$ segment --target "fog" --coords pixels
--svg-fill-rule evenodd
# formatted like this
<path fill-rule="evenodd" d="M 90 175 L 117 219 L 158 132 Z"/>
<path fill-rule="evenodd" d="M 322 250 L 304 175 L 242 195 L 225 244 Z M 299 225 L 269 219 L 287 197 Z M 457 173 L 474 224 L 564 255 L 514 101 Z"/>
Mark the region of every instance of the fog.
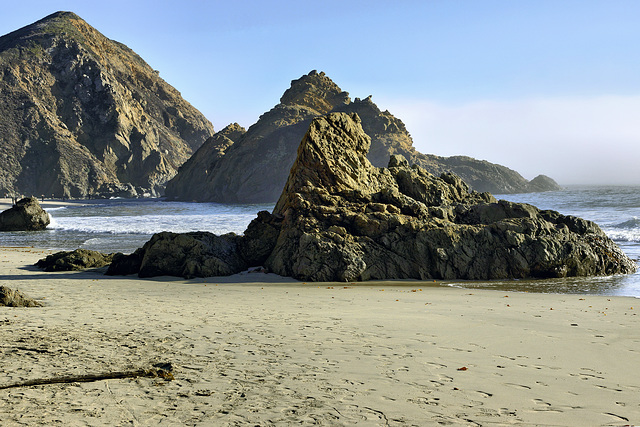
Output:
<path fill-rule="evenodd" d="M 415 147 L 421 152 L 446 156 L 466 155 L 504 165 L 519 172 L 529 180 L 540 174 L 548 175 L 562 185 L 581 184 L 640 184 L 640 169 L 638 165 L 640 158 L 640 96 L 607 96 L 586 98 L 568 97 L 478 102 L 455 105 L 448 105 L 416 100 L 377 100 L 379 106 L 387 109 L 405 123 L 413 138 Z"/>

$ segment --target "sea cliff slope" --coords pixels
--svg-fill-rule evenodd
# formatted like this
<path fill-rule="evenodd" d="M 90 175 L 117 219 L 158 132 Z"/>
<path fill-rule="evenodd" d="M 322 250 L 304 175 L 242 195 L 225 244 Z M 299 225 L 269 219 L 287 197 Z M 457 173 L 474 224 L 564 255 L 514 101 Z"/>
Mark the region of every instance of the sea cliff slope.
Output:
<path fill-rule="evenodd" d="M 113 194 L 123 190 L 158 192 L 177 170 L 214 132 L 212 124 L 139 56 L 125 45 L 109 39 L 72 12 L 57 12 L 35 23 L 19 29 L 0 38 L 0 192 L 80 197 L 102 194 Z"/>

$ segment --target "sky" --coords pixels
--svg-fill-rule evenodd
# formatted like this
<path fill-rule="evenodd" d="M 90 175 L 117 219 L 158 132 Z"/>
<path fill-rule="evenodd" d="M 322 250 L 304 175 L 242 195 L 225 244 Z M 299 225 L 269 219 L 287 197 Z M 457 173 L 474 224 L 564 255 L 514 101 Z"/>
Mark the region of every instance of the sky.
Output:
<path fill-rule="evenodd" d="M 372 95 L 374 103 L 404 121 L 418 151 L 445 156 L 465 155 L 501 164 L 520 172 L 527 180 L 544 173 L 562 184 L 640 184 L 640 0 L 400 0 L 246 1 L 242 0 L 120 1 L 22 1 L 5 4 L 0 19 L 0 34 L 5 34 L 60 10 L 73 11 L 106 36 L 130 46 L 211 121 L 217 131 L 235 121 L 247 128 L 274 105 L 293 80 L 312 70 L 323 71 L 353 98 Z"/>

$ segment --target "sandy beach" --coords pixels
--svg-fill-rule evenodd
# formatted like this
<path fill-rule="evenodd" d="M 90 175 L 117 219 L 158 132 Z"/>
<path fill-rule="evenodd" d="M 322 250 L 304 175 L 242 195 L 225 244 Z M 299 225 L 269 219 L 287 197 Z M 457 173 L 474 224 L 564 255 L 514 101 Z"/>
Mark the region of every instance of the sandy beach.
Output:
<path fill-rule="evenodd" d="M 99 272 L 45 273 L 30 266 L 47 252 L 26 248 L 0 248 L 0 284 L 19 290 L 45 304 L 42 308 L 0 308 L 0 387 L 17 386 L 0 389 L 0 417 L 3 425 L 285 425 L 465 425 L 618 426 L 640 424 L 640 303 L 635 298 L 514 293 L 460 289 L 425 283 L 299 283 L 261 273 L 187 281 L 167 278 L 106 277 Z M 143 377 L 29 386 L 19 385 L 30 380 L 103 374 L 149 368 L 156 364 L 171 364 L 173 379 Z"/>

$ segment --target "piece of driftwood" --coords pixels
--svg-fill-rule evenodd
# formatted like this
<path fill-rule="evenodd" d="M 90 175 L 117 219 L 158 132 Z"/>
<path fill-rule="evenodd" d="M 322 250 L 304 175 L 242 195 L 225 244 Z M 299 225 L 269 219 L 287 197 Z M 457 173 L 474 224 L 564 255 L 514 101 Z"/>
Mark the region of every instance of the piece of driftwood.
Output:
<path fill-rule="evenodd" d="M 118 379 L 144 377 L 149 377 L 153 378 L 158 377 L 169 381 L 174 379 L 170 364 L 164 364 L 164 367 L 168 365 L 169 369 L 161 369 L 157 368 L 110 372 L 96 374 L 74 375 L 48 378 L 34 379 L 12 384 L 0 386 L 0 390 L 22 387 L 55 384 L 65 384 L 79 382 L 92 382 L 113 379 Z"/>

